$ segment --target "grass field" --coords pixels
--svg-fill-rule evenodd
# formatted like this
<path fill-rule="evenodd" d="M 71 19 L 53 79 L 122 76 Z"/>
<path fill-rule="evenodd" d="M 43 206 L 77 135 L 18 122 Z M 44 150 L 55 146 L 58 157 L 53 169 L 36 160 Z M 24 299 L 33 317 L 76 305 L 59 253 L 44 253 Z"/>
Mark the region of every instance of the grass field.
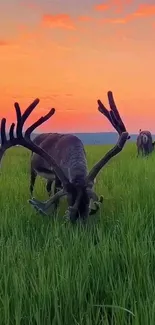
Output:
<path fill-rule="evenodd" d="M 136 159 L 136 145 L 128 144 L 120 154 L 111 160 L 98 176 L 95 188 L 97 193 L 104 195 L 104 202 L 99 213 L 89 219 L 87 226 L 83 226 L 80 222 L 74 226 L 64 220 L 63 215 L 67 206 L 64 198 L 57 216 L 45 217 L 39 215 L 27 201 L 29 197 L 29 166 L 30 152 L 22 148 L 15 148 L 8 150 L 2 162 L 0 181 L 0 325 L 97 325 L 101 324 L 108 325 L 116 324 L 121 325 L 131 324 L 138 325 L 155 325 L 155 154 L 147 159 Z M 105 153 L 110 146 L 86 147 L 90 167 Z M 38 178 L 34 193 L 35 197 L 43 200 L 47 198 L 44 179 Z"/>

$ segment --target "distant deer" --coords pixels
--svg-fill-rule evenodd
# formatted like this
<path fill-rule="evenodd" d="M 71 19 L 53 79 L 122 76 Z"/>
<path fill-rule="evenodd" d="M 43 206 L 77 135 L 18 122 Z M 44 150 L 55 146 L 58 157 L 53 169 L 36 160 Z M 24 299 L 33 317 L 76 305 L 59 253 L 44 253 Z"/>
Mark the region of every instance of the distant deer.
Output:
<path fill-rule="evenodd" d="M 53 149 L 50 155 L 42 148 L 34 143 L 30 138 L 32 132 L 40 125 L 50 118 L 54 113 L 56 109 L 52 109 L 46 116 L 42 117 L 28 128 L 23 136 L 23 126 L 26 120 L 39 102 L 38 98 L 27 108 L 22 115 L 18 102 L 14 104 L 16 112 L 17 119 L 16 134 L 14 135 L 15 124 L 12 122 L 9 133 L 9 139 L 7 139 L 5 129 L 6 121 L 5 117 L 1 120 L 1 133 L 2 145 L 0 151 L 0 162 L 5 151 L 9 148 L 18 144 L 41 156 L 54 171 L 61 182 L 63 188 L 55 194 L 48 200 L 44 202 L 39 201 L 34 198 L 28 201 L 38 210 L 45 215 L 49 208 L 63 196 L 67 196 L 68 206 L 67 215 L 72 222 L 75 222 L 79 217 L 85 220 L 90 214 L 94 214 L 99 208 L 99 203 L 102 202 L 102 197 L 99 198 L 93 189 L 95 177 L 111 158 L 121 152 L 126 142 L 130 137 L 122 121 L 114 101 L 112 92 L 108 91 L 108 96 L 109 104 L 111 109 L 108 111 L 100 100 L 97 101 L 99 106 L 98 109 L 102 114 L 104 114 L 119 134 L 119 139 L 115 146 L 106 153 L 92 168 L 88 173 L 86 155 L 83 144 L 80 139 L 75 136 L 70 134 L 66 135 L 59 135 L 56 142 L 53 141 Z M 95 209 L 90 208 L 90 202 L 92 198 L 95 206 Z"/>
<path fill-rule="evenodd" d="M 153 142 L 151 132 L 149 131 L 141 131 L 141 128 L 139 131 L 139 136 L 138 134 L 136 145 L 137 143 L 137 155 L 138 157 L 141 152 L 142 156 L 146 156 L 148 155 L 154 150 L 155 142 Z"/>

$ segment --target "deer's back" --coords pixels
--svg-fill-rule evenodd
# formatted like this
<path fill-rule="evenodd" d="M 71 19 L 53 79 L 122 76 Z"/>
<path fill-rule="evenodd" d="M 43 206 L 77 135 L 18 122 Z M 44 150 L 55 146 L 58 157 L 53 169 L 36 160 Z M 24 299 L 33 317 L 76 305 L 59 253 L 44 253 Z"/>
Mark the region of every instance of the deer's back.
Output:
<path fill-rule="evenodd" d="M 44 133 L 37 135 L 33 141 L 33 142 L 44 150 L 50 155 L 53 157 L 54 152 L 56 143 L 59 139 L 59 134 L 55 133 Z M 50 169 L 51 171 L 51 166 L 39 155 L 35 153 L 32 152 L 31 164 L 32 168 L 33 168 L 37 170 L 41 165 L 43 168 Z"/>
<path fill-rule="evenodd" d="M 74 135 L 70 134 L 69 134 L 50 133 L 45 136 L 43 136 L 42 140 L 39 145 L 42 148 L 50 155 L 54 158 L 57 163 L 63 170 L 66 175 L 70 180 L 74 179 L 76 175 L 79 175 L 81 178 L 86 176 L 87 174 L 87 165 L 86 156 L 83 144 L 79 138 Z M 50 167 L 39 155 L 33 153 L 33 157 L 32 158 L 34 164 L 35 162 L 35 167 L 39 164 L 40 166 L 40 164 L 46 168 L 51 169 L 51 165 Z"/>
<path fill-rule="evenodd" d="M 36 145 L 40 145 L 41 143 L 42 142 L 43 142 L 46 137 L 52 133 L 40 133 L 42 134 L 38 134 L 33 140 L 33 141 Z"/>

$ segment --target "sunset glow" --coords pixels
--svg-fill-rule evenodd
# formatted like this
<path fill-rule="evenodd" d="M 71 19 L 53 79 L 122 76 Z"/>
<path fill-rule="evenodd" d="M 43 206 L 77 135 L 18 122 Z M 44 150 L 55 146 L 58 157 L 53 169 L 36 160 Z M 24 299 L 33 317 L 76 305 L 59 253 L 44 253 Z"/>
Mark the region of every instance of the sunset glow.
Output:
<path fill-rule="evenodd" d="M 7 125 L 15 120 L 14 102 L 18 101 L 23 111 L 36 97 L 40 98 L 40 102 L 29 120 L 29 124 L 42 115 L 46 114 L 52 106 L 56 109 L 55 115 L 36 131 L 59 132 L 98 132 L 115 131 L 110 124 L 97 109 L 97 99 L 101 99 L 108 109 L 107 91 L 112 90 L 119 110 L 128 131 L 136 134 L 139 129 L 148 129 L 155 134 L 155 94 L 154 90 L 155 78 L 155 1 L 109 0 L 105 1 L 85 0 L 35 0 L 6 0 L 0 2 L 1 21 L 0 36 L 0 69 L 1 73 L 0 86 L 0 118 L 7 117 Z"/>

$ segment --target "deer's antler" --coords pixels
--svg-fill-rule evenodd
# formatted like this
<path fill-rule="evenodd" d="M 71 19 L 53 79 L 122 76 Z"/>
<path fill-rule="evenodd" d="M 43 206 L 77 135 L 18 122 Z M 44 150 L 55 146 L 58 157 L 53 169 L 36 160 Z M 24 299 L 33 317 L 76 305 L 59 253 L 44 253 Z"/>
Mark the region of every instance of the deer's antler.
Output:
<path fill-rule="evenodd" d="M 109 90 L 107 94 L 110 108 L 110 111 L 108 111 L 104 105 L 101 101 L 102 100 L 97 100 L 98 106 L 99 104 L 98 110 L 104 115 L 105 115 L 110 122 L 116 130 L 120 136 L 123 132 L 127 132 L 126 128 L 121 118 L 117 108 L 114 100 L 113 93 L 110 91 Z M 128 136 L 128 140 L 130 137 L 131 136 Z"/>
<path fill-rule="evenodd" d="M 55 109 L 53 107 L 49 112 L 49 113 L 44 116 L 40 118 L 27 129 L 24 135 L 23 134 L 23 128 L 24 124 L 28 117 L 32 112 L 39 102 L 39 100 L 37 97 L 30 105 L 25 111 L 22 115 L 21 110 L 19 105 L 17 102 L 14 104 L 16 112 L 17 119 L 16 132 L 15 129 L 15 125 L 16 124 L 12 123 L 9 131 L 9 139 L 7 139 L 6 134 L 6 119 L 2 117 L 1 124 L 1 139 L 0 158 L 0 162 L 2 158 L 5 151 L 9 148 L 14 146 L 18 144 L 34 152 L 39 155 L 49 163 L 53 168 L 58 177 L 62 182 L 65 187 L 69 182 L 65 175 L 61 169 L 50 155 L 41 148 L 32 142 L 30 138 L 32 132 L 40 125 L 44 123 L 46 121 L 55 113 Z"/>
<path fill-rule="evenodd" d="M 126 142 L 130 137 L 121 118 L 115 103 L 114 100 L 113 95 L 111 91 L 107 92 L 109 103 L 111 109 L 109 112 L 100 100 L 97 101 L 98 105 L 99 105 L 98 109 L 101 113 L 105 115 L 110 122 L 117 131 L 119 135 L 119 138 L 117 143 L 101 160 L 95 164 L 95 165 L 91 170 L 87 178 L 87 183 L 92 182 L 99 172 L 108 161 L 122 150 Z"/>

